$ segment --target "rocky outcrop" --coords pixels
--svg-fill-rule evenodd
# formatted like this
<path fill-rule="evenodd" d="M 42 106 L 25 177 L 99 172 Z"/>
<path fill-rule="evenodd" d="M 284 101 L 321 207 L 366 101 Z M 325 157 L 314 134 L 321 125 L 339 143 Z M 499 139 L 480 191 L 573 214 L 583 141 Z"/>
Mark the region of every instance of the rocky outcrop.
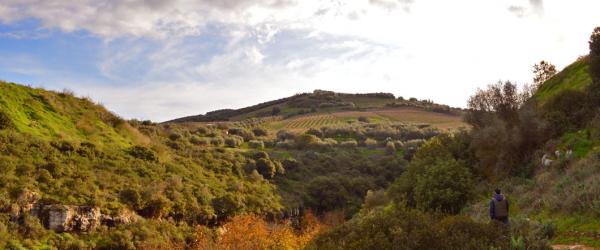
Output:
<path fill-rule="evenodd" d="M 22 224 L 25 214 L 39 218 L 46 228 L 59 232 L 87 232 L 93 230 L 102 224 L 111 227 L 121 224 L 129 224 L 139 220 L 140 217 L 132 211 L 128 210 L 123 210 L 117 215 L 111 216 L 102 214 L 99 207 L 93 206 L 82 206 L 55 204 L 44 204 L 40 199 L 40 195 L 35 192 L 26 190 L 22 192 L 11 206 L 3 209 L 10 213 L 11 220 Z"/>
<path fill-rule="evenodd" d="M 66 232 L 71 231 L 86 232 L 94 229 L 101 224 L 101 219 L 102 215 L 98 207 L 88 206 L 51 205 L 44 206 L 42 218 L 47 228 L 59 232 Z"/>
<path fill-rule="evenodd" d="M 36 192 L 25 190 L 19 196 L 16 200 L 16 202 L 11 205 L 10 210 L 10 214 L 11 220 L 16 221 L 20 219 L 24 213 L 30 213 L 36 216 L 39 214 L 39 206 L 38 202 L 40 199 L 40 195 Z"/>
<path fill-rule="evenodd" d="M 133 223 L 139 220 L 141 217 L 139 216 L 134 212 L 130 210 L 124 210 L 122 211 L 118 215 L 112 216 L 106 215 L 102 215 L 101 219 L 101 223 L 110 227 L 113 227 L 120 224 L 128 224 Z"/>

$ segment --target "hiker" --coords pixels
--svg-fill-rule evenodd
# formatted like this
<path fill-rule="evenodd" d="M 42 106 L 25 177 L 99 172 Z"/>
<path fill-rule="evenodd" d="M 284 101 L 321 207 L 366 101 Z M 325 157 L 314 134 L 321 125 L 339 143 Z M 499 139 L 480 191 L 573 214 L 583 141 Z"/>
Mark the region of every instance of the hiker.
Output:
<path fill-rule="evenodd" d="M 498 188 L 496 189 L 495 190 L 495 194 L 490 203 L 489 208 L 490 217 L 492 220 L 496 220 L 501 222 L 505 224 L 508 224 L 509 204 L 508 200 L 506 199 L 499 188 Z"/>

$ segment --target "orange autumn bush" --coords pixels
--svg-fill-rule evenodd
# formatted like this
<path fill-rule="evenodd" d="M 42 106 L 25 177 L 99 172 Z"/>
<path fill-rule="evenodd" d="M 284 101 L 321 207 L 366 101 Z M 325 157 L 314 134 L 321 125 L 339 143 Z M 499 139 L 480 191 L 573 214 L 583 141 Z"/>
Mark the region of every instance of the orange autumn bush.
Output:
<path fill-rule="evenodd" d="M 196 241 L 194 245 L 194 249 L 201 250 L 217 249 L 218 250 L 260 250 L 264 249 L 281 250 L 289 250 L 302 249 L 308 245 L 316 236 L 324 231 L 328 226 L 324 225 L 312 212 L 308 211 L 300 218 L 299 225 L 299 229 L 294 228 L 288 220 L 276 223 L 267 222 L 262 218 L 256 215 L 243 215 L 234 217 L 220 228 L 215 230 L 211 230 L 205 227 L 198 228 L 196 232 Z"/>

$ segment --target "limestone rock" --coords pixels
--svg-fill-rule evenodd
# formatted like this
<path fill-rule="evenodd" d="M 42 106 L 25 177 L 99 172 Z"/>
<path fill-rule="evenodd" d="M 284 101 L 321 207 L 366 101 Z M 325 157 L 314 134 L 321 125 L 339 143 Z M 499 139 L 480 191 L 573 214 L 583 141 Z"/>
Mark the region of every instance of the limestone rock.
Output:
<path fill-rule="evenodd" d="M 57 205 L 49 205 L 44 207 L 44 220 L 47 228 L 59 232 L 67 232 L 71 231 L 86 232 L 94 229 L 101 224 L 101 215 L 99 207 L 87 206 L 79 206 Z"/>

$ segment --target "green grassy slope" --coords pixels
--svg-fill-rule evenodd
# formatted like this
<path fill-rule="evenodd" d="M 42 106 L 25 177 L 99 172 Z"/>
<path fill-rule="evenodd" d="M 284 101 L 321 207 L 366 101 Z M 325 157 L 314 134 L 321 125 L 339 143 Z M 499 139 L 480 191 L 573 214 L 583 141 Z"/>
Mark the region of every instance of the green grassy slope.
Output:
<path fill-rule="evenodd" d="M 543 84 L 536 93 L 535 97 L 539 104 L 543 104 L 558 93 L 566 89 L 581 90 L 590 85 L 592 80 L 588 73 L 589 66 L 586 58 L 578 60 L 561 71 Z"/>
<path fill-rule="evenodd" d="M 8 221 L 8 211 L 19 206 L 18 200 L 24 193 L 33 192 L 39 194 L 41 204 L 90 205 L 98 206 L 104 214 L 117 214 L 129 209 L 147 219 L 175 218 L 179 221 L 204 224 L 227 216 L 249 212 L 261 214 L 277 213 L 281 208 L 280 199 L 273 184 L 249 175 L 243 170 L 248 160 L 236 150 L 217 146 L 197 145 L 190 142 L 191 132 L 179 127 L 125 121 L 87 99 L 74 97 L 71 93 L 60 93 L 27 87 L 11 83 L 0 82 L 0 110 L 3 118 L 8 118 L 12 126 L 0 126 L 0 242 L 4 242 L 3 224 L 19 229 Z M 14 239 L 33 237 L 25 234 L 9 233 L 7 237 Z M 215 136 L 226 136 L 224 131 L 214 131 Z M 42 236 L 32 238 L 44 241 Z"/>
<path fill-rule="evenodd" d="M 101 146 L 105 144 L 112 146 L 126 147 L 146 140 L 125 122 L 99 105 L 88 100 L 75 97 L 69 93 L 58 93 L 19 85 L 12 83 L 0 82 L 0 109 L 10 117 L 17 131 L 47 140 L 54 139 L 62 139 L 80 142 L 90 140 Z"/>

